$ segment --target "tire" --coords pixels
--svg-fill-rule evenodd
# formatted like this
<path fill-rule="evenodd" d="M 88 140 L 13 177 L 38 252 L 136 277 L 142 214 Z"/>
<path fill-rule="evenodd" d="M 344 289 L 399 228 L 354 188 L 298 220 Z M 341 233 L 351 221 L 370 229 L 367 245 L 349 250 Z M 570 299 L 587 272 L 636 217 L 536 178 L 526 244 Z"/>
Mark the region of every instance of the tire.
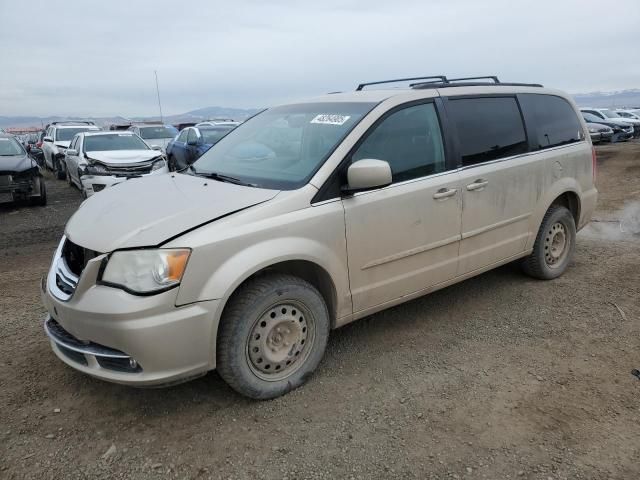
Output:
<path fill-rule="evenodd" d="M 40 196 L 30 198 L 30 204 L 38 206 L 47 206 L 47 194 L 45 181 L 44 177 L 40 177 Z"/>
<path fill-rule="evenodd" d="M 304 384 L 318 365 L 324 353 L 329 334 L 330 324 L 328 309 L 321 295 L 313 285 L 297 277 L 290 275 L 272 273 L 259 276 L 243 285 L 234 293 L 225 309 L 218 331 L 217 342 L 217 370 L 228 385 L 239 393 L 250 398 L 263 400 L 278 397 Z"/>
<path fill-rule="evenodd" d="M 69 186 L 71 187 L 75 186 L 75 185 L 71 177 L 68 166 L 66 166 L 65 169 L 65 174 L 66 180 Z"/>
<path fill-rule="evenodd" d="M 54 171 L 55 175 L 58 180 L 65 180 L 66 177 L 65 168 L 63 168 L 63 162 L 58 159 L 53 158 Z"/>
<path fill-rule="evenodd" d="M 176 171 L 176 168 L 175 159 L 171 154 L 168 158 L 168 168 L 170 172 L 172 172 Z"/>
<path fill-rule="evenodd" d="M 525 273 L 534 278 L 548 280 L 556 278 L 563 274 L 571 261 L 575 250 L 576 236 L 575 222 L 572 214 L 565 206 L 552 205 L 546 213 L 542 222 L 535 241 L 532 253 L 523 260 L 522 266 Z"/>

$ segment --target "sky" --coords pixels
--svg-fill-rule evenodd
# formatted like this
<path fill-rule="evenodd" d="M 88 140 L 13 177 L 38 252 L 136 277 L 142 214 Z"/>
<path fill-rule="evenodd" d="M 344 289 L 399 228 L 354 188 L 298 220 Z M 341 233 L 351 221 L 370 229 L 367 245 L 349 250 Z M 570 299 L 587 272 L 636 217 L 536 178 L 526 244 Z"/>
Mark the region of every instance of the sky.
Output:
<path fill-rule="evenodd" d="M 148 116 L 158 114 L 154 70 L 158 75 L 163 114 L 176 114 L 208 106 L 259 108 L 329 92 L 354 89 L 359 82 L 422 75 L 470 76 L 496 74 L 504 81 L 537 82 L 574 93 L 640 88 L 640 0 L 615 0 L 615 4 L 601 0 L 320 0 L 309 1 L 279 0 L 190 1 L 140 0 L 79 1 L 73 0 L 0 0 L 0 115 Z"/>

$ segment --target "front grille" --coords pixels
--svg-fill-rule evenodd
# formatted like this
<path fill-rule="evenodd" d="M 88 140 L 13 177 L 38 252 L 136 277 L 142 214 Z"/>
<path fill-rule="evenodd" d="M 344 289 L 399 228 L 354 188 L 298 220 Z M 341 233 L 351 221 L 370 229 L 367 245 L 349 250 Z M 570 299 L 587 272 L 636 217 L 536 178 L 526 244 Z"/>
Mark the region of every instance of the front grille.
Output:
<path fill-rule="evenodd" d="M 146 164 L 134 165 L 115 165 L 111 164 L 107 166 L 109 173 L 118 176 L 129 176 L 144 175 L 150 173 L 152 168 L 152 163 L 144 163 Z"/>
<path fill-rule="evenodd" d="M 99 253 L 82 247 L 65 238 L 62 245 L 59 249 L 54 260 L 53 266 L 55 277 L 55 285 L 57 288 L 56 296 L 62 300 L 67 300 L 72 296 L 75 291 L 81 275 L 88 261 L 100 254 Z"/>
<path fill-rule="evenodd" d="M 66 239 L 62 251 L 62 257 L 65 261 L 67 266 L 71 272 L 80 277 L 86 263 L 85 258 L 85 249 Z"/>

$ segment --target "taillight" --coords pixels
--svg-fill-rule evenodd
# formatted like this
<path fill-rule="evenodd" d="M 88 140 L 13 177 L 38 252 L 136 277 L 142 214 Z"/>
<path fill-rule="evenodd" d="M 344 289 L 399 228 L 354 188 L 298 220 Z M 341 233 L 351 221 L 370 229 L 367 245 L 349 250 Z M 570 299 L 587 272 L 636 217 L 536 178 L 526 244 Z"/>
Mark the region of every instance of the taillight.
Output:
<path fill-rule="evenodd" d="M 595 184 L 597 172 L 597 158 L 596 151 L 594 146 L 592 146 L 592 169 L 593 181 Z"/>
<path fill-rule="evenodd" d="M 43 147 L 42 146 L 42 141 L 40 141 L 36 143 L 36 147 L 39 148 Z"/>

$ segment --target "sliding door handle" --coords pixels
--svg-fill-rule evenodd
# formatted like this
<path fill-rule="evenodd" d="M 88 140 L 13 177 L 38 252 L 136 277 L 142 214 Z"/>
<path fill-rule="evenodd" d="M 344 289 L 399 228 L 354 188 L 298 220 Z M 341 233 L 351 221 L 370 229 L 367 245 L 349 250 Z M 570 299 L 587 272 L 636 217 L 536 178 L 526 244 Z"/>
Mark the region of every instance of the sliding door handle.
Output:
<path fill-rule="evenodd" d="M 434 199 L 441 199 L 450 197 L 454 196 L 457 192 L 457 189 L 453 189 L 441 188 L 434 193 L 433 196 Z"/>
<path fill-rule="evenodd" d="M 483 179 L 477 179 L 472 183 L 466 186 L 467 191 L 472 191 L 481 189 L 487 186 L 489 182 L 487 180 Z"/>

